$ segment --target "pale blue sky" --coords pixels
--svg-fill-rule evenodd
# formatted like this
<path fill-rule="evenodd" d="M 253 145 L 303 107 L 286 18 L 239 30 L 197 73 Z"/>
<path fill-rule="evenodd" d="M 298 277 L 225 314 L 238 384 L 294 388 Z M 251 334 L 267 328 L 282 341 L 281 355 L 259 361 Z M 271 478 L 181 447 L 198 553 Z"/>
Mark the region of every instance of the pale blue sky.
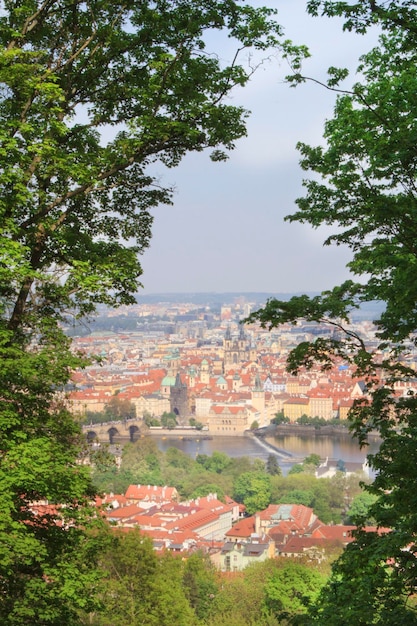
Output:
<path fill-rule="evenodd" d="M 144 293 L 218 291 L 246 292 L 250 291 L 269 292 L 322 291 L 348 277 L 345 265 L 349 257 L 347 251 L 340 248 L 323 247 L 324 231 L 314 231 L 308 226 L 284 223 L 283 217 L 295 210 L 294 200 L 303 194 L 301 183 L 304 174 L 298 164 L 299 156 L 295 148 L 297 141 L 316 144 L 321 142 L 324 119 L 331 117 L 335 95 L 316 84 L 308 83 L 293 89 L 283 82 L 283 77 L 289 72 L 286 63 L 275 60 L 260 69 L 248 87 L 235 93 L 232 101 L 253 111 L 248 122 L 248 137 L 240 140 L 227 163 L 211 163 L 208 154 L 189 155 L 178 168 L 165 174 L 165 182 L 177 186 L 173 206 L 156 208 L 151 248 L 142 256 Z M 303 74 L 319 79 L 325 79 L 327 68 L 332 65 L 355 68 L 358 56 L 372 46 L 376 36 L 366 38 L 342 32 L 340 21 L 321 18 L 310 18 L 305 11 L 305 0 L 276 0 L 268 3 L 279 10 L 278 22 L 285 28 L 286 37 L 309 46 L 312 56 L 304 65 Z"/>

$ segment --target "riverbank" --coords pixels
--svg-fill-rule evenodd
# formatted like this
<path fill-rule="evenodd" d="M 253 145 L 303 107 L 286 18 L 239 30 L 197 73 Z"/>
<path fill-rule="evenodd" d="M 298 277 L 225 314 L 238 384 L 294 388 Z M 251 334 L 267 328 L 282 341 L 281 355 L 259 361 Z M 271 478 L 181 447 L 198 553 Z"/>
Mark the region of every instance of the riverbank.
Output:
<path fill-rule="evenodd" d="M 256 435 L 261 438 L 265 437 L 284 436 L 293 436 L 324 437 L 339 436 L 351 437 L 354 439 L 349 430 L 348 427 L 329 424 L 316 426 L 312 425 L 303 425 L 295 423 L 291 423 L 289 424 L 282 424 L 276 425 L 272 424 L 264 428 L 259 429 L 256 431 Z M 369 433 L 369 440 L 376 441 L 381 439 L 379 434 L 376 431 Z"/>
<path fill-rule="evenodd" d="M 271 424 L 266 427 L 260 428 L 255 431 L 247 430 L 239 436 L 256 436 L 256 438 L 261 439 L 266 436 L 285 435 L 306 436 L 323 436 L 327 437 L 332 435 L 341 436 L 350 436 L 348 428 L 344 426 L 328 425 L 315 426 L 313 425 L 303 425 L 293 423 L 289 424 L 283 424 L 277 425 Z M 225 437 L 224 433 L 214 432 L 207 430 L 197 430 L 191 427 L 179 427 L 172 429 L 167 429 L 159 427 L 152 427 L 141 433 L 144 435 L 177 437 L 181 438 L 186 437 L 190 437 L 200 439 L 216 438 Z"/>

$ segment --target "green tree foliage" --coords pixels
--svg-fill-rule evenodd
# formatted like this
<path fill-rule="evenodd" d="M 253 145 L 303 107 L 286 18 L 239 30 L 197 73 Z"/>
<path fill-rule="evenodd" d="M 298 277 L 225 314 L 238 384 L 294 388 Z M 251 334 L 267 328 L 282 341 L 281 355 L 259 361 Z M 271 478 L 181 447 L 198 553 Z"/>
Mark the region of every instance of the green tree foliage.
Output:
<path fill-rule="evenodd" d="M 415 378 L 414 367 L 407 367 L 417 342 L 417 284 L 415 277 L 417 264 L 416 119 L 417 10 L 414 2 L 403 0 L 384 2 L 332 2 L 312 0 L 308 3 L 311 12 L 345 17 L 345 27 L 363 32 L 375 22 L 382 30 L 378 45 L 360 59 L 359 80 L 349 91 L 343 91 L 339 85 L 346 72 L 331 67 L 327 86 L 339 90 L 333 118 L 325 123 L 325 145 L 314 147 L 300 143 L 302 169 L 314 173 L 305 183 L 306 195 L 297 201 L 298 209 L 288 220 L 333 229 L 324 243 L 328 245 L 345 245 L 352 252 L 348 266 L 356 280 L 349 280 L 316 297 L 298 296 L 287 302 L 270 300 L 264 308 L 251 317 L 269 328 L 302 319 L 324 323 L 336 332 L 299 345 L 290 355 L 287 367 L 294 373 L 301 366 L 309 368 L 318 361 L 324 369 L 333 367 L 334 357 L 342 357 L 367 383 L 367 397 L 357 401 L 350 414 L 350 427 L 362 446 L 366 446 L 369 432 L 376 429 L 383 439 L 379 451 L 367 458 L 377 477 L 365 490 L 377 498 L 368 511 L 379 527 L 393 530 L 372 534 L 359 532 L 335 569 L 335 575 L 325 600 L 326 610 L 318 619 L 319 624 L 362 624 L 417 623 L 417 617 L 406 608 L 406 600 L 415 593 L 417 585 L 415 536 L 417 531 L 416 500 L 413 486 L 416 476 L 417 396 L 413 394 L 399 396 L 395 388 Z M 350 314 L 363 303 L 376 300 L 385 304 L 376 324 L 376 341 L 372 346 L 349 325 Z"/>
<path fill-rule="evenodd" d="M 148 427 L 155 426 L 159 426 L 161 425 L 160 420 L 154 417 L 150 414 L 148 412 L 144 412 L 142 420 L 143 418 L 144 424 Z"/>
<path fill-rule="evenodd" d="M 276 560 L 271 559 L 266 561 L 249 565 L 243 572 L 235 576 L 222 578 L 218 594 L 215 600 L 215 604 L 212 618 L 209 622 L 210 626 L 219 626 L 231 623 L 237 626 L 251 626 L 255 624 L 262 626 L 275 626 L 275 622 L 271 620 L 271 616 L 264 607 L 265 585 L 268 577 L 275 568 Z"/>
<path fill-rule="evenodd" d="M 369 510 L 376 500 L 376 496 L 371 493 L 363 492 L 354 497 L 347 511 L 347 517 L 350 523 L 355 524 L 375 525 L 375 519 L 369 514 Z"/>
<path fill-rule="evenodd" d="M 214 451 L 211 456 L 198 454 L 196 458 L 197 463 L 201 464 L 206 470 L 220 474 L 231 464 L 231 460 L 225 453 Z"/>
<path fill-rule="evenodd" d="M 183 592 L 181 581 L 181 561 L 168 555 L 158 558 L 153 549 L 151 540 L 132 529 L 129 533 L 113 533 L 111 544 L 103 555 L 101 563 L 104 575 L 100 588 L 103 601 L 103 607 L 100 613 L 91 616 L 89 623 L 98 626 L 125 626 L 129 624 L 133 626 L 145 624 L 149 626 L 170 626 L 174 623 L 180 626 L 191 626 L 193 622 L 193 612 Z"/>
<path fill-rule="evenodd" d="M 271 486 L 272 495 L 271 493 L 272 502 L 291 503 L 300 503 L 313 508 L 314 512 L 323 523 L 337 523 L 341 521 L 341 510 L 343 506 L 343 491 L 341 497 L 337 488 L 333 484 L 331 479 L 319 479 L 308 473 L 301 472 L 297 473 L 289 474 L 285 477 L 272 477 Z"/>
<path fill-rule="evenodd" d="M 314 492 L 298 489 L 294 489 L 286 492 L 285 495 L 281 496 L 281 502 L 289 504 L 301 504 L 308 507 L 312 506 L 314 499 Z"/>
<path fill-rule="evenodd" d="M 116 459 L 114 455 L 110 451 L 108 445 L 100 444 L 100 446 L 90 450 L 89 455 L 91 465 L 99 472 L 104 472 L 109 470 L 113 470 L 116 466 Z"/>
<path fill-rule="evenodd" d="M 277 458 L 275 454 L 269 454 L 267 460 L 265 467 L 266 472 L 271 475 L 275 476 L 277 475 L 281 475 L 282 473 L 281 469 L 278 463 Z"/>
<path fill-rule="evenodd" d="M 81 356 L 73 353 L 62 328 L 94 313 L 99 302 L 111 306 L 133 302 L 142 271 L 138 256 L 150 245 L 153 206 L 171 202 L 172 189 L 160 186 L 158 169 L 176 166 L 186 153 L 210 149 L 214 160 L 221 160 L 245 132 L 246 111 L 225 101 L 234 86 L 245 86 L 254 68 L 245 66 L 240 62 L 250 48 L 259 52 L 278 47 L 281 35 L 272 10 L 229 0 L 157 0 L 153 2 L 76 0 L 11 0 L 3 3 L 0 15 L 0 231 L 0 496 L 0 621 L 4 624 L 75 624 L 78 607 L 91 603 L 89 578 L 94 579 L 94 554 L 85 547 L 90 515 L 88 504 L 94 493 L 88 470 L 77 463 L 81 432 L 64 405 L 62 393 L 73 369 L 87 364 Z M 221 31 L 235 42 L 237 53 L 229 64 L 222 63 L 209 43 L 211 33 Z M 33 502 L 61 503 L 59 526 L 51 515 L 35 516 Z"/>
<path fill-rule="evenodd" d="M 189 421 L 190 426 L 194 427 L 197 430 L 202 430 L 204 426 L 204 424 L 194 418 L 190 418 Z"/>
<path fill-rule="evenodd" d="M 201 485 L 194 490 L 191 495 L 191 499 L 195 499 L 197 498 L 206 496 L 210 494 L 216 494 L 218 499 L 221 501 L 225 500 L 225 494 L 222 489 L 218 484 L 210 483 L 205 483 Z"/>
<path fill-rule="evenodd" d="M 95 411 L 91 411 L 87 410 L 85 413 L 84 417 L 80 418 L 80 423 L 83 424 L 96 424 L 105 422 L 107 418 L 106 417 L 104 413 L 105 412 Z"/>
<path fill-rule="evenodd" d="M 122 491 L 124 492 L 129 484 L 133 483 L 138 484 L 147 484 L 162 485 L 164 482 L 161 472 L 162 455 L 153 439 L 149 438 L 144 438 L 132 443 L 126 444 L 123 448 L 120 470 L 122 475 L 124 474 L 127 483 Z"/>
<path fill-rule="evenodd" d="M 214 600 L 211 617 L 206 623 L 210 626 L 219 626 L 230 623 L 237 626 L 289 626 L 289 624 L 303 624 L 308 603 L 317 595 L 327 576 L 315 564 L 303 562 L 294 563 L 286 558 L 275 558 L 259 563 L 252 564 L 237 576 L 221 578 L 218 594 Z"/>
<path fill-rule="evenodd" d="M 408 555 L 408 569 L 399 568 L 392 562 L 387 561 L 386 541 L 381 541 L 376 533 L 358 533 L 355 541 L 347 546 L 339 559 L 335 562 L 330 582 L 324 587 L 316 605 L 311 612 L 312 624 L 331 626 L 348 626 L 349 624 L 391 626 L 400 623 L 409 626 L 417 624 L 415 603 L 404 589 L 404 574 L 413 579 L 413 556 Z M 386 537 L 388 542 L 393 538 Z"/>
<path fill-rule="evenodd" d="M 288 423 L 290 422 L 289 418 L 285 416 L 283 412 L 279 412 L 275 414 L 275 417 L 271 420 L 271 424 L 275 424 L 276 425 Z"/>
<path fill-rule="evenodd" d="M 183 576 L 183 585 L 185 593 L 190 605 L 194 610 L 197 617 L 202 620 L 206 620 L 213 611 L 213 607 L 217 595 L 219 591 L 219 586 L 215 569 L 209 558 L 201 553 L 193 553 L 187 560 L 184 567 Z"/>
<path fill-rule="evenodd" d="M 188 455 L 182 451 L 177 448 L 171 447 L 166 451 L 165 456 L 165 461 L 170 467 L 181 468 L 187 471 L 190 471 L 194 464 L 193 459 Z"/>
<path fill-rule="evenodd" d="M 169 412 L 164 412 L 161 417 L 160 423 L 163 428 L 166 428 L 170 430 L 174 429 L 177 425 L 177 421 L 175 413 Z"/>
<path fill-rule="evenodd" d="M 281 567 L 276 569 L 269 578 L 265 586 L 265 598 L 264 602 L 267 609 L 280 620 L 292 619 L 296 616 L 306 614 L 309 606 L 313 603 L 325 581 L 324 576 L 303 564 L 294 562 L 287 560 Z"/>
<path fill-rule="evenodd" d="M 251 515 L 257 511 L 265 509 L 271 502 L 271 480 L 268 474 L 257 471 L 255 472 L 248 472 L 243 474 L 235 481 L 233 489 L 233 496 L 237 502 L 243 503 L 246 507 L 247 513 Z"/>
<path fill-rule="evenodd" d="M 55 393 L 56 387 L 67 381 L 69 364 L 79 362 L 67 353 L 67 343 L 62 337 L 50 335 L 48 329 L 39 334 L 36 346 L 28 350 L 25 338 L 13 340 L 14 333 L 3 329 L 0 321 L 0 450 L 0 576 L 2 592 L 0 596 L 0 622 L 6 625 L 75 623 L 80 607 L 94 606 L 94 588 L 96 577 L 93 543 L 82 530 L 98 523 L 91 516 L 90 500 L 94 494 L 88 468 L 77 464 L 76 460 L 83 447 L 78 426 Z M 59 506 L 50 509 L 33 505 L 46 502 Z M 50 352 L 50 341 L 55 345 L 54 353 Z"/>
<path fill-rule="evenodd" d="M 303 465 L 312 465 L 316 467 L 316 468 L 320 465 L 321 459 L 320 455 L 313 453 L 304 458 Z"/>
<path fill-rule="evenodd" d="M 116 420 L 120 420 L 132 418 L 136 417 L 136 409 L 134 404 L 130 400 L 126 399 L 120 398 L 119 394 L 115 394 L 107 404 L 104 412 L 105 416 L 108 421 Z"/>
<path fill-rule="evenodd" d="M 91 313 L 98 301 L 111 305 L 133 302 L 141 271 L 138 256 L 149 244 L 152 220 L 150 208 L 171 201 L 172 190 L 160 186 L 153 166 L 157 161 L 167 167 L 176 166 L 187 152 L 213 149 L 212 158 L 219 160 L 245 132 L 246 113 L 241 107 L 223 103 L 235 85 L 245 85 L 254 69 L 239 62 L 247 49 L 265 50 L 280 45 L 280 28 L 273 18 L 274 11 L 235 2 L 171 0 L 149 3 L 101 1 L 97 4 L 58 1 L 42 3 L 26 0 L 7 3 L 0 25 L 2 52 L 1 142 L 4 152 L 1 175 L 4 296 L 9 305 L 9 328 L 34 325 L 33 312 L 39 312 L 49 324 L 56 325 L 58 311 L 65 318 L 69 310 L 81 316 Z M 207 44 L 209 31 L 223 31 L 236 41 L 237 54 L 229 65 L 223 65 Z"/>
<path fill-rule="evenodd" d="M 302 463 L 298 463 L 293 465 L 288 472 L 291 476 L 293 474 L 304 473 L 315 474 L 316 471 L 320 463 L 320 456 L 316 454 L 311 454 L 304 459 Z"/>

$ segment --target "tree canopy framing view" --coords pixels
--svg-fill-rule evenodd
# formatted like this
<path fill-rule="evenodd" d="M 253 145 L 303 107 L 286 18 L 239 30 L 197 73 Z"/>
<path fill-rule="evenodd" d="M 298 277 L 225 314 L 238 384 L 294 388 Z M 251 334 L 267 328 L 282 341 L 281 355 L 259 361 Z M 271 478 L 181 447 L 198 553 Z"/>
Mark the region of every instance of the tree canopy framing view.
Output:
<path fill-rule="evenodd" d="M 414 490 L 416 471 L 416 436 L 417 399 L 414 395 L 398 396 L 396 384 L 415 377 L 415 370 L 407 366 L 407 355 L 417 347 L 416 287 L 415 272 L 417 260 L 416 118 L 416 9 L 413 1 L 344 3 L 315 0 L 308 3 L 310 13 L 345 17 L 345 28 L 363 33 L 375 23 L 382 31 L 378 44 L 360 59 L 358 81 L 349 92 L 339 82 L 348 75 L 344 69 L 330 68 L 327 87 L 339 91 L 333 118 L 325 123 L 325 146 L 312 147 L 300 142 L 301 166 L 316 175 L 304 181 L 306 196 L 297 200 L 298 211 L 286 218 L 290 221 L 333 227 L 334 231 L 325 241 L 325 245 L 345 245 L 353 252 L 348 266 L 357 280 L 349 280 L 317 297 L 297 296 L 287 302 L 272 299 L 249 319 L 269 328 L 302 320 L 319 321 L 334 328 L 335 334 L 299 344 L 288 357 L 288 369 L 294 372 L 317 361 L 325 369 L 332 366 L 335 356 L 354 364 L 358 375 L 367 381 L 368 398 L 356 402 L 350 416 L 352 431 L 362 446 L 366 446 L 368 433 L 375 430 L 383 437 L 379 452 L 368 457 L 377 478 L 364 489 L 377 498 L 368 510 L 380 529 L 375 533 L 365 533 L 366 520 L 364 516 L 354 542 L 350 544 L 334 567 L 333 575 L 312 616 L 313 623 L 330 625 L 417 623 L 414 595 L 417 587 L 416 568 L 416 512 Z M 386 306 L 376 323 L 378 345 L 369 348 L 358 334 L 349 330 L 349 314 L 368 301 L 380 301 Z M 302 83 L 306 78 L 296 73 L 292 80 Z"/>
<path fill-rule="evenodd" d="M 151 243 L 153 208 L 171 203 L 173 190 L 159 180 L 156 167 L 173 168 L 189 153 L 210 150 L 212 160 L 222 161 L 246 132 L 247 110 L 225 101 L 233 89 L 246 86 L 254 69 L 244 56 L 251 50 L 291 58 L 294 82 L 303 82 L 301 62 L 309 51 L 285 41 L 274 9 L 254 6 L 238 0 L 114 0 L 5 0 L 0 10 L 0 230 L 0 621 L 7 626 L 77 626 L 98 615 L 105 599 L 98 591 L 102 574 L 97 564 L 101 553 L 118 572 L 125 566 L 137 585 L 137 564 L 122 537 L 109 538 L 90 503 L 95 494 L 89 468 L 77 462 L 83 442 L 79 426 L 64 404 L 63 392 L 73 369 L 87 365 L 84 356 L 73 353 L 62 324 L 93 315 L 99 303 L 112 307 L 133 302 L 142 273 L 139 257 Z M 352 431 L 363 446 L 369 433 L 376 430 L 382 437 L 381 449 L 369 459 L 377 479 L 365 489 L 372 495 L 355 538 L 335 564 L 331 578 L 303 622 L 324 626 L 416 624 L 416 480 L 417 396 L 397 396 L 396 384 L 416 376 L 406 357 L 416 349 L 417 256 L 416 121 L 417 9 L 414 0 L 363 0 L 356 2 L 309 0 L 306 7 L 310 14 L 344 18 L 346 29 L 364 33 L 374 25 L 381 29 L 380 42 L 360 60 L 358 80 L 351 90 L 344 89 L 345 69 L 330 68 L 328 87 L 340 91 L 333 116 L 324 127 L 325 147 L 299 144 L 302 168 L 315 176 L 305 182 L 306 194 L 289 220 L 335 229 L 324 243 L 347 246 L 352 254 L 349 266 L 354 278 L 317 297 L 298 296 L 288 302 L 273 300 L 249 318 L 271 328 L 303 319 L 331 324 L 337 332 L 297 346 L 288 359 L 291 372 L 317 361 L 330 368 L 336 355 L 356 365 L 358 375 L 367 381 L 368 398 L 357 402 L 351 414 Z M 371 349 L 349 327 L 349 313 L 364 302 L 381 300 L 386 306 L 376 323 L 378 346 Z M 171 591 L 167 573 L 181 569 L 173 560 L 162 574 L 148 541 L 132 535 L 131 542 L 142 548 L 145 581 L 155 594 L 154 581 L 163 579 L 164 599 Z M 268 501 L 270 477 L 256 476 L 238 486 L 254 511 Z M 236 54 L 223 65 L 210 35 L 221 33 L 236 44 Z M 281 603 L 279 575 L 269 585 L 271 607 Z M 195 619 L 183 598 L 178 604 L 184 625 Z M 157 620 L 173 623 L 167 599 Z M 363 532 L 369 517 L 376 521 L 379 532 Z M 193 572 L 190 564 L 188 579 L 204 577 L 201 563 Z M 116 589 L 113 578 L 107 588 Z"/>
<path fill-rule="evenodd" d="M 1 251 L 0 256 L 0 491 L 0 621 L 7 625 L 80 624 L 80 615 L 98 608 L 96 561 L 101 541 L 91 527 L 100 527 L 100 521 L 88 505 L 94 495 L 89 469 L 76 463 L 82 441 L 80 430 L 58 392 L 68 383 L 71 370 L 85 365 L 85 358 L 73 353 L 61 324 L 93 314 L 98 303 L 114 306 L 133 303 L 142 271 L 138 256 L 150 245 L 153 207 L 171 202 L 172 189 L 163 186 L 155 173 L 157 164 L 174 168 L 188 152 L 210 149 L 213 160 L 223 160 L 239 138 L 245 135 L 246 110 L 224 101 L 234 87 L 244 87 L 254 70 L 244 57 L 251 49 L 266 55 L 273 51 L 286 52 L 274 10 L 229 0 L 156 0 L 151 2 L 94 0 L 25 0 L 4 2 L 0 14 L 0 162 Z M 207 43 L 209 32 L 222 32 L 236 44 L 236 52 L 229 64 L 221 62 L 216 50 Z M 54 515 L 41 508 L 46 501 L 59 507 Z"/>

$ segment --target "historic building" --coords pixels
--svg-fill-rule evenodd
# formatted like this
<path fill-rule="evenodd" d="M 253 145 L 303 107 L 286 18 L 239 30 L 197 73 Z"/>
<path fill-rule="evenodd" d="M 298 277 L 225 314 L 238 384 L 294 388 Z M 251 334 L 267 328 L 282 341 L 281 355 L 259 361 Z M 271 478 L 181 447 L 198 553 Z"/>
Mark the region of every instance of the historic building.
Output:
<path fill-rule="evenodd" d="M 229 326 L 226 330 L 224 340 L 224 370 L 227 374 L 229 370 L 238 368 L 243 363 L 249 361 L 256 361 L 257 355 L 255 347 L 251 345 L 251 341 L 245 334 L 242 325 L 237 338 L 233 338 Z"/>
<path fill-rule="evenodd" d="M 190 412 L 188 402 L 188 392 L 187 385 L 181 381 L 180 373 L 177 373 L 174 384 L 170 388 L 170 402 L 171 412 L 176 414 L 180 421 L 188 420 Z"/>

